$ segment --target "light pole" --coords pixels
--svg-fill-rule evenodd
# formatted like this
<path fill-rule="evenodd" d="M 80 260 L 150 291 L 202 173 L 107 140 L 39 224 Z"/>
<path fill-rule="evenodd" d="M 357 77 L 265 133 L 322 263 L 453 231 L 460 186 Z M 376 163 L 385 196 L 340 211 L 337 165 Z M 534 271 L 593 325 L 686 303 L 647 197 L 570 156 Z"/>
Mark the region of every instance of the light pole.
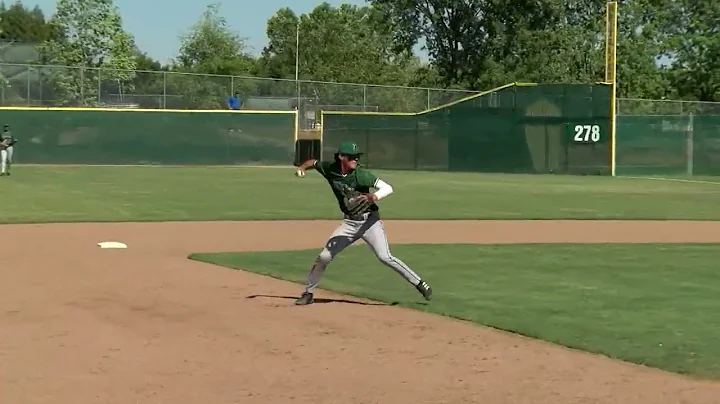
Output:
<path fill-rule="evenodd" d="M 299 73 L 299 53 L 300 31 L 300 19 L 299 17 L 296 26 L 296 45 L 295 68 L 296 93 L 297 107 L 299 111 L 300 100 L 300 96 Z"/>
<path fill-rule="evenodd" d="M 296 47 L 295 68 L 295 81 L 299 80 L 299 51 L 300 29 L 300 19 L 296 24 Z"/>

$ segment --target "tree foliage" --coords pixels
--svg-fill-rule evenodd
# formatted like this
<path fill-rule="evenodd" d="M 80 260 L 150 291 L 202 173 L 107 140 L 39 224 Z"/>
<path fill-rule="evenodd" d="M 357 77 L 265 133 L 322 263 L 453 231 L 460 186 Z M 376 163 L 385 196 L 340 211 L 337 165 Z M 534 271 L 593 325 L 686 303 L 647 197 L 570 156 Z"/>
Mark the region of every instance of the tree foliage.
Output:
<path fill-rule="evenodd" d="M 402 53 L 393 52 L 390 35 L 382 28 L 378 10 L 366 7 L 359 7 L 346 4 L 336 8 L 324 2 L 308 14 L 298 16 L 289 8 L 281 9 L 268 20 L 267 31 L 269 42 L 265 48 L 260 62 L 266 73 L 274 77 L 287 78 L 294 78 L 296 47 L 296 32 L 299 23 L 299 70 L 302 77 L 317 80 L 373 83 L 382 84 L 400 79 L 397 75 L 414 60 L 410 52 Z"/>
<path fill-rule="evenodd" d="M 682 0 L 668 0 L 663 7 L 665 20 L 667 25 L 666 31 L 668 36 L 667 47 L 669 49 L 668 56 L 672 58 L 670 71 L 668 76 L 674 90 L 673 96 L 706 101 L 720 101 L 720 3 L 716 1 Z"/>
<path fill-rule="evenodd" d="M 276 78 L 291 79 L 295 77 L 295 63 L 297 54 L 299 79 L 319 81 L 376 84 L 417 85 L 424 77 L 416 74 L 422 67 L 417 57 L 408 51 L 397 52 L 392 45 L 392 36 L 378 9 L 344 4 L 338 7 L 323 3 L 307 14 L 298 15 L 288 8 L 281 9 L 268 20 L 267 31 L 269 42 L 263 51 L 259 64 L 261 74 Z M 300 97 L 317 99 L 321 103 L 338 105 L 343 104 L 363 105 L 380 103 L 389 90 L 376 87 L 352 87 L 318 83 L 304 83 L 300 87 Z M 426 106 L 427 94 L 420 98 L 422 108 Z M 410 106 L 396 105 L 399 110 L 406 110 Z M 398 103 L 406 102 L 400 97 L 396 97 Z M 299 48 L 296 42 L 299 31 Z"/>
<path fill-rule="evenodd" d="M 57 5 L 57 11 L 50 21 L 52 36 L 41 48 L 41 52 L 48 63 L 54 65 L 72 66 L 66 69 L 52 69 L 52 80 L 56 91 L 55 95 L 61 99 L 63 104 L 91 103 L 99 101 L 103 82 L 116 83 L 118 87 L 129 85 L 135 74 L 136 62 L 134 37 L 123 30 L 121 16 L 111 0 L 60 0 Z"/>
<path fill-rule="evenodd" d="M 255 74 L 255 59 L 246 52 L 246 44 L 238 34 L 232 31 L 221 13 L 219 3 L 209 4 L 198 21 L 181 38 L 181 45 L 178 56 L 170 69 L 181 74 L 166 75 L 166 91 L 171 95 L 176 108 L 199 108 L 203 109 L 220 108 L 224 105 L 224 101 L 232 92 L 245 90 L 240 85 L 234 86 L 234 80 L 226 76 L 241 76 Z M 223 75 L 225 77 L 210 77 L 194 76 L 193 74 Z"/>
<path fill-rule="evenodd" d="M 394 32 L 393 42 L 397 50 L 408 50 L 424 42 L 433 67 L 437 69 L 443 84 L 482 89 L 514 81 L 557 82 L 598 82 L 604 77 L 604 60 L 605 0 L 577 0 L 572 2 L 556 0 L 370 0 L 371 4 L 378 8 Z M 720 3 L 709 1 L 677 0 L 628 0 L 619 2 L 618 43 L 618 65 L 619 95 L 629 97 L 658 97 L 669 96 L 703 100 L 717 100 L 720 89 L 720 23 Z M 662 60 L 670 60 L 670 67 L 663 65 Z"/>
<path fill-rule="evenodd" d="M 227 75 L 242 75 L 252 73 L 254 66 L 254 60 L 246 51 L 246 46 L 243 40 L 234 32 L 230 29 L 225 18 L 220 14 L 220 6 L 216 4 L 210 4 L 202 16 L 181 39 L 181 45 L 177 61 L 177 67 L 185 71 Z"/>
<path fill-rule="evenodd" d="M 666 69 L 660 64 L 660 60 L 667 55 L 667 33 L 663 26 L 665 17 L 662 12 L 664 0 L 636 0 L 631 2 L 626 2 L 619 7 L 618 22 L 618 44 L 617 64 L 618 96 L 623 97 L 650 98 L 661 98 L 665 96 L 668 83 Z"/>
<path fill-rule="evenodd" d="M 8 7 L 5 2 L 0 2 L 0 41 L 7 42 L 16 42 L 36 44 L 50 39 L 50 29 L 44 14 L 40 8 L 36 6 L 32 9 L 27 8 L 20 1 L 16 1 Z"/>
<path fill-rule="evenodd" d="M 389 90 L 380 86 L 349 86 L 240 79 L 238 75 L 294 80 L 296 55 L 299 62 L 299 78 L 305 80 L 481 90 L 515 81 L 546 82 L 596 82 L 604 79 L 605 0 L 368 0 L 368 6 L 318 4 L 310 13 L 298 15 L 289 8 L 279 9 L 267 22 L 268 43 L 258 57 L 251 55 L 241 35 L 231 29 L 218 4 L 211 4 L 182 37 L 176 59 L 166 66 L 136 48 L 132 35 L 123 30 L 120 15 L 111 0 L 59 0 L 56 13 L 48 22 L 39 7 L 28 8 L 20 2 L 0 2 L 0 42 L 45 43 L 39 48 L 44 63 L 74 66 L 78 69 L 52 69 L 51 89 L 43 88 L 45 98 L 50 94 L 61 104 L 83 104 L 120 93 L 148 96 L 147 107 L 156 107 L 159 101 L 149 95 L 169 94 L 167 107 L 202 108 L 221 108 L 226 97 L 236 91 L 248 96 L 294 96 L 299 88 L 301 97 L 315 97 L 328 104 L 390 105 L 397 110 L 413 110 L 427 105 L 428 94 L 422 90 Z M 677 98 L 720 102 L 720 2 L 689 0 L 619 0 L 618 64 L 619 96 L 634 98 Z M 296 29 L 300 32 L 299 55 L 296 45 Z M 159 73 L 131 73 L 135 68 Z M 108 68 L 99 76 L 93 68 Z M 420 47 L 427 59 L 415 55 Z M 219 75 L 210 79 L 196 74 Z"/>
<path fill-rule="evenodd" d="M 392 33 L 395 52 L 409 52 L 423 39 L 429 56 L 442 79 L 443 84 L 448 85 L 463 83 L 475 88 L 479 83 L 479 72 L 486 71 L 492 65 L 490 49 L 496 45 L 492 43 L 492 30 L 497 28 L 490 24 L 492 11 L 484 2 L 477 0 L 462 1 L 448 0 L 374 0 L 370 2 L 380 10 Z"/>
<path fill-rule="evenodd" d="M 602 68 L 603 44 L 599 34 L 603 32 L 605 0 L 581 0 L 573 2 L 521 0 L 499 0 L 492 2 L 481 0 L 371 0 L 373 4 L 380 9 L 395 33 L 394 42 L 397 49 L 411 49 L 423 40 L 433 65 L 438 71 L 445 85 L 459 84 L 474 89 L 484 89 L 514 81 L 562 81 L 567 82 L 596 81 Z"/>

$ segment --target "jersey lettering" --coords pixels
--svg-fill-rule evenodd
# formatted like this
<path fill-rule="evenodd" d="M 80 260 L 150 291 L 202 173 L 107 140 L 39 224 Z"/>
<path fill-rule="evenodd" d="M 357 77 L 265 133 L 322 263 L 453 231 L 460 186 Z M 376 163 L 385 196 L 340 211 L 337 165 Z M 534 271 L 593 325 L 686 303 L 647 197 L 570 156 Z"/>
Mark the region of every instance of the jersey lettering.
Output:
<path fill-rule="evenodd" d="M 330 186 L 338 202 L 340 210 L 347 214 L 344 200 L 351 192 L 355 191 L 368 194 L 377 181 L 377 177 L 370 172 L 366 170 L 358 168 L 346 174 L 342 174 L 338 163 L 324 162 L 316 161 L 315 168 L 326 180 Z M 375 211 L 380 210 L 375 203 L 370 208 L 371 211 Z"/>

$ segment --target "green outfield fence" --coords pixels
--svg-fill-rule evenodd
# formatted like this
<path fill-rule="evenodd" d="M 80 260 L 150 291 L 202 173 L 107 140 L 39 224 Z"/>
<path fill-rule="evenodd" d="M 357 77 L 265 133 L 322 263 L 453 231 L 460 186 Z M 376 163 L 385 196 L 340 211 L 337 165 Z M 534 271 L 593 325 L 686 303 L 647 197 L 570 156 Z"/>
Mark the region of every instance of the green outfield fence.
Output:
<path fill-rule="evenodd" d="M 720 103 L 683 101 L 631 99 L 619 99 L 617 110 L 616 175 L 720 175 Z"/>
<path fill-rule="evenodd" d="M 322 111 L 322 159 L 332 159 L 333 152 L 342 141 L 353 140 L 367 152 L 362 161 L 368 168 L 389 169 L 464 171 L 499 173 L 537 173 L 610 174 L 611 86 L 603 84 L 545 84 L 513 83 L 440 107 L 416 113 L 382 113 Z"/>
<path fill-rule="evenodd" d="M 0 122 L 11 125 L 12 133 L 19 139 L 14 155 L 16 161 L 22 164 L 145 165 L 292 165 L 295 153 L 294 143 L 297 137 L 298 115 L 296 111 L 222 111 L 144 110 L 65 108 L 20 108 L 0 107 Z"/>
<path fill-rule="evenodd" d="M 195 74 L 164 71 L 142 71 L 5 63 L 0 64 L 0 124 L 10 124 L 19 141 L 14 154 L 17 163 L 52 164 L 186 164 L 219 165 L 233 164 L 288 165 L 309 157 L 331 158 L 333 149 L 343 140 L 353 139 L 368 151 L 363 163 L 373 168 L 492 172 L 610 174 L 610 86 L 603 84 L 512 84 L 482 93 L 458 90 Z M 617 99 L 615 163 L 617 175 L 720 175 L 720 103 L 658 100 Z M 237 91 L 246 103 L 244 111 L 226 111 L 225 99 Z"/>

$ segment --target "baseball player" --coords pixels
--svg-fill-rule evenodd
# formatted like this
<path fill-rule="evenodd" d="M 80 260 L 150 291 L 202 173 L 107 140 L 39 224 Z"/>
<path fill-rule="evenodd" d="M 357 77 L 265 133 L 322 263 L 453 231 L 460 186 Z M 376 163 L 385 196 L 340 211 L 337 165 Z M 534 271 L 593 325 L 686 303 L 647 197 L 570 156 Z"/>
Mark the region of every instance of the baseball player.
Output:
<path fill-rule="evenodd" d="M 10 168 L 12 163 L 14 144 L 18 141 L 11 134 L 9 125 L 5 125 L 2 133 L 0 136 L 0 176 L 10 176 Z"/>
<path fill-rule="evenodd" d="M 354 142 L 344 142 L 339 147 L 335 155 L 334 162 L 322 162 L 312 159 L 305 162 L 296 169 L 296 176 L 303 178 L 307 169 L 313 168 L 327 180 L 343 214 L 342 224 L 334 231 L 312 266 L 307 279 L 305 291 L 296 301 L 297 305 L 313 304 L 313 293 L 318 286 L 327 266 L 337 254 L 361 238 L 366 242 L 380 261 L 395 271 L 416 288 L 426 300 L 431 300 L 432 288 L 404 263 L 399 259 L 391 255 L 385 230 L 379 215 L 379 209 L 376 202 L 392 193 L 392 187 L 368 171 L 357 167 L 359 157 L 363 154 Z M 371 188 L 377 189 L 374 193 L 370 193 Z"/>

